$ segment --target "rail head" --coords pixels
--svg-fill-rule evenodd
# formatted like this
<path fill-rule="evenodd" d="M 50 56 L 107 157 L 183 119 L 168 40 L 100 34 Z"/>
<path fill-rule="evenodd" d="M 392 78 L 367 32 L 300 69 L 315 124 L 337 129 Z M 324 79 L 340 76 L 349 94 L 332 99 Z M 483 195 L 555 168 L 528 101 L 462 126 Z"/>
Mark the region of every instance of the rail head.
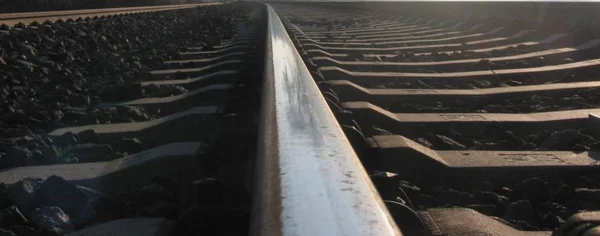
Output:
<path fill-rule="evenodd" d="M 254 200 L 252 216 L 252 235 L 401 235 L 399 230 L 372 183 L 354 151 L 294 46 L 277 14 L 271 6 L 266 5 L 268 14 L 267 38 L 264 87 L 263 91 L 258 155 L 255 165 L 255 179 Z"/>

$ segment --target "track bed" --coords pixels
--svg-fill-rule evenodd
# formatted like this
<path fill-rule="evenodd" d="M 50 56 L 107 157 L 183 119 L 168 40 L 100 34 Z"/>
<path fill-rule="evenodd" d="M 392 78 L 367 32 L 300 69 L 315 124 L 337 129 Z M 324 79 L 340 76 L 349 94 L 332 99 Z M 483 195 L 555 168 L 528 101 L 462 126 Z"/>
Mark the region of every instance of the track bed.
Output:
<path fill-rule="evenodd" d="M 2 214 L 0 228 L 15 235 L 81 235 L 102 232 L 112 235 L 194 235 L 198 233 L 217 235 L 241 235 L 248 231 L 251 188 L 247 181 L 255 149 L 264 45 L 265 10 L 260 4 L 236 4 L 214 5 L 113 16 L 91 17 L 65 21 L 24 24 L 4 28 L 0 37 L 0 77 L 2 81 L 0 168 Z"/>
<path fill-rule="evenodd" d="M 474 235 L 600 235 L 600 105 L 598 71 L 600 67 L 600 32 L 596 27 L 598 4 L 580 3 L 468 3 L 422 2 L 336 3 L 233 3 L 154 7 L 124 10 L 90 10 L 67 13 L 53 12 L 0 16 L 8 25 L 0 25 L 0 234 L 13 235 L 448 235 L 457 236 Z"/>
<path fill-rule="evenodd" d="M 437 18 L 425 14 L 385 15 L 384 10 L 369 12 L 349 3 L 339 7 L 280 4 L 276 7 L 305 62 L 358 154 L 403 233 L 409 235 L 491 235 L 549 235 L 560 228 L 567 219 L 576 213 L 599 210 L 600 202 L 593 195 L 598 192 L 598 142 L 596 89 L 598 52 L 598 34 L 590 34 L 585 22 L 572 19 L 572 28 L 547 31 L 544 20 L 534 24 L 517 24 L 515 20 L 486 19 L 474 17 L 470 20 L 449 16 Z"/>

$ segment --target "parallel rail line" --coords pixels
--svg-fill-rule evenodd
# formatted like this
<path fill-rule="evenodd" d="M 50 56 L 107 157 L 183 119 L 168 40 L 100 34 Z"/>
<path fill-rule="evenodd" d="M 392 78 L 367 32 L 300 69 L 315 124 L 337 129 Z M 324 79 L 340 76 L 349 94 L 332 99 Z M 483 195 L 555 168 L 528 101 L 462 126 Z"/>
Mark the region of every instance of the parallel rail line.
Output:
<path fill-rule="evenodd" d="M 168 10 L 173 10 L 191 8 L 206 5 L 213 5 L 217 3 L 206 3 L 204 4 L 184 4 L 180 5 L 158 6 L 136 7 L 113 8 L 103 9 L 92 9 L 80 10 L 64 11 L 42 12 L 16 13 L 10 13 L 0 14 L 0 25 L 4 24 L 10 26 L 12 26 L 18 23 L 27 24 L 34 22 L 42 23 L 46 21 L 54 22 L 62 19 L 62 20 L 82 18 L 88 18 L 113 16 L 125 14 L 152 12 Z"/>

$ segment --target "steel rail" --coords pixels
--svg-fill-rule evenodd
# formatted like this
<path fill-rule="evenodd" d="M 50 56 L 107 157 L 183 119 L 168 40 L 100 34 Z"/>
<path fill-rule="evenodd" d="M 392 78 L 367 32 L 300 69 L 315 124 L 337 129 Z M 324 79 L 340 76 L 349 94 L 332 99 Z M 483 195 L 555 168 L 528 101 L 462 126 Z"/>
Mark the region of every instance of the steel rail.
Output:
<path fill-rule="evenodd" d="M 47 20 L 54 21 L 61 19 L 65 20 L 70 18 L 74 19 L 79 17 L 83 18 L 88 17 L 94 17 L 109 16 L 121 14 L 151 12 L 167 10 L 173 10 L 197 7 L 200 6 L 214 5 L 219 3 L 204 3 L 200 4 L 189 4 L 175 5 L 155 6 L 133 7 L 111 8 L 94 9 L 74 10 L 59 11 L 39 12 L 6 13 L 0 15 L 0 24 L 5 24 L 11 26 L 18 23 L 28 24 L 36 21 L 41 23 Z"/>
<path fill-rule="evenodd" d="M 271 6 L 266 5 L 268 14 L 266 56 L 257 160 L 255 164 L 255 183 L 251 235 L 358 235 L 376 235 L 380 236 L 402 235 L 350 144 L 294 46 L 277 14 Z"/>

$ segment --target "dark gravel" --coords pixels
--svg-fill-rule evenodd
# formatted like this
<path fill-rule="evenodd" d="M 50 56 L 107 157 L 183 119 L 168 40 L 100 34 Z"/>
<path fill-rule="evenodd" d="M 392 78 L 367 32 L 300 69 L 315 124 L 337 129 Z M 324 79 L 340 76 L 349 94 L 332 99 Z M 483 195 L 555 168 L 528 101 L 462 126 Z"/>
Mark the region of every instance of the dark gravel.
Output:
<path fill-rule="evenodd" d="M 511 96 L 504 95 L 496 96 L 484 96 L 461 99 L 448 99 L 442 100 L 426 99 L 408 99 L 402 102 L 388 103 L 381 103 L 381 106 L 385 109 L 395 113 L 451 113 L 455 112 L 460 113 L 529 113 L 559 111 L 582 109 L 591 109 L 600 107 L 599 88 L 584 88 L 586 89 L 568 90 L 540 93 L 532 93 L 525 95 L 520 94 Z"/>
<path fill-rule="evenodd" d="M 583 173 L 579 175 L 569 175 L 546 177 L 533 177 L 521 179 L 489 181 L 482 179 L 478 180 L 438 176 L 432 179 L 417 178 L 411 182 L 401 178 L 397 175 L 377 173 L 372 175 L 373 181 L 385 200 L 398 201 L 398 197 L 415 210 L 423 210 L 436 207 L 463 207 L 470 208 L 509 224 L 517 229 L 530 231 L 549 230 L 555 230 L 572 215 L 582 211 L 600 210 L 600 202 L 598 196 L 600 192 L 600 175 Z"/>
<path fill-rule="evenodd" d="M 407 66 L 374 68 L 372 67 L 362 67 L 360 66 L 351 68 L 352 71 L 371 72 L 403 72 L 426 73 L 440 73 L 457 72 L 480 71 L 494 70 L 517 69 L 539 67 L 573 63 L 581 61 L 597 59 L 599 50 L 596 48 L 582 51 L 526 58 L 525 59 L 498 61 L 491 61 L 487 58 L 481 59 L 475 63 L 431 66 L 415 66 L 405 67 Z M 375 61 L 385 61 L 382 56 L 375 58 Z M 441 52 L 437 57 L 443 57 Z"/>
<path fill-rule="evenodd" d="M 107 161 L 155 147 L 152 142 L 141 137 L 120 138 L 96 134 L 92 129 L 51 138 L 46 134 L 57 128 L 79 125 L 150 121 L 165 115 L 136 106 L 98 107 L 99 103 L 124 101 L 146 97 L 163 97 L 187 93 L 186 89 L 180 86 L 139 86 L 136 82 L 149 79 L 148 72 L 186 47 L 202 47 L 209 48 L 235 36 L 237 23 L 244 20 L 258 6 L 251 3 L 235 3 L 211 7 L 82 21 L 10 29 L 0 36 L 0 97 L 0 169 L 18 166 Z M 169 235 L 196 235 L 200 233 L 215 235 L 245 235 L 248 231 L 251 197 L 244 187 L 247 164 L 254 152 L 256 127 L 252 125 L 251 111 L 258 111 L 257 90 L 260 86 L 261 72 L 250 70 L 236 89 L 247 96 L 235 104 L 228 104 L 224 111 L 224 119 L 238 119 L 234 124 L 240 128 L 232 132 L 222 134 L 208 146 L 209 151 L 199 157 L 205 164 L 194 167 L 196 179 L 173 178 L 157 176 L 150 183 L 139 183 L 139 187 L 120 193 L 106 193 L 70 183 L 57 175 L 44 179 L 27 178 L 14 184 L 0 184 L 0 233 L 8 235 L 59 235 L 100 223 L 122 218 L 161 217 L 175 221 Z M 254 68 L 264 68 L 258 59 Z"/>
<path fill-rule="evenodd" d="M 251 8 L 232 3 L 219 6 L 199 8 L 76 21 L 68 23 L 47 23 L 42 25 L 5 29 L 0 35 L 0 168 L 37 164 L 71 163 L 89 161 L 110 160 L 125 154 L 141 150 L 127 145 L 115 145 L 123 140 L 89 140 L 81 134 L 71 137 L 61 137 L 57 140 L 50 139 L 46 134 L 57 128 L 80 125 L 149 121 L 164 115 L 135 106 L 103 108 L 95 107 L 99 103 L 124 101 L 146 97 L 161 97 L 177 95 L 188 91 L 180 86 L 155 86 L 141 87 L 137 82 L 147 79 L 150 68 L 155 68 L 184 47 L 203 47 L 216 45 L 235 36 L 237 22 L 244 20 Z"/>
<path fill-rule="evenodd" d="M 600 31 L 592 24 L 586 21 L 572 21 L 569 27 L 565 28 L 558 27 L 550 29 L 546 28 L 546 23 L 542 22 L 537 26 L 533 25 L 530 29 L 537 29 L 544 32 L 547 36 L 558 33 L 568 33 L 573 34 L 567 40 L 559 41 L 550 45 L 543 44 L 530 46 L 524 45 L 486 52 L 476 52 L 472 51 L 467 47 L 457 50 L 451 53 L 444 53 L 434 52 L 431 54 L 417 55 L 409 50 L 398 51 L 394 57 L 365 57 L 361 54 L 351 53 L 343 60 L 350 61 L 373 61 L 396 62 L 428 62 L 469 59 L 475 59 L 497 57 L 510 56 L 566 46 L 576 46 L 592 39 L 597 39 L 600 35 Z M 322 18 L 309 20 L 305 19 L 294 18 L 289 21 L 299 26 L 318 27 L 331 30 L 339 29 L 352 28 L 360 29 L 362 25 L 369 25 L 377 22 L 377 20 L 365 19 L 361 19 L 358 21 L 353 19 L 333 20 Z M 490 18 L 490 23 L 486 23 L 481 21 L 473 22 L 458 21 L 466 24 L 461 29 L 466 29 L 476 24 L 493 25 L 497 27 L 505 25 L 512 29 L 519 28 L 519 25 L 513 25 L 517 22 L 501 22 Z M 518 66 L 522 68 L 531 67 L 533 63 L 526 60 L 507 63 L 496 63 L 495 69 L 499 69 L 510 66 Z M 344 40 L 334 40 L 333 37 L 323 41 L 328 42 L 334 42 L 332 41 L 344 42 Z M 484 32 L 490 28 L 481 28 L 477 32 Z M 440 48 L 440 51 L 453 51 L 446 48 Z M 452 25 L 457 22 L 450 21 L 445 25 Z M 546 38 L 539 36 L 535 40 Z"/>
<path fill-rule="evenodd" d="M 435 62 L 472 59 L 482 59 L 481 64 L 470 66 L 469 70 L 486 68 L 489 66 L 494 69 L 515 68 L 524 68 L 533 67 L 539 64 L 544 58 L 535 58 L 510 61 L 487 63 L 484 64 L 486 58 L 512 56 L 563 47 L 575 46 L 587 42 L 586 39 L 590 40 L 595 38 L 579 37 L 576 41 L 569 39 L 567 44 L 563 42 L 555 43 L 550 45 L 546 44 L 530 45 L 521 44 L 503 49 L 496 49 L 484 52 L 478 52 L 470 50 L 458 50 L 451 52 L 445 49 L 434 51 L 430 54 L 419 54 L 408 51 L 397 52 L 394 56 L 385 56 L 367 57 L 355 54 L 349 54 L 343 61 L 369 61 L 392 62 Z M 568 58 L 573 55 L 566 55 L 563 62 L 570 62 L 576 60 Z M 560 63 L 562 60 L 555 60 L 554 63 Z M 540 40 L 545 37 L 539 37 Z M 465 66 L 460 67 L 465 69 Z M 580 60 L 584 58 L 583 56 Z"/>
<path fill-rule="evenodd" d="M 145 6 L 171 4 L 177 4 L 194 3 L 191 1 L 183 0 L 138 0 L 116 1 L 99 0 L 87 1 L 75 1 L 67 0 L 51 1 L 29 0 L 20 1 L 14 0 L 2 0 L 0 3 L 1 6 L 0 13 L 32 12 L 39 11 L 50 11 L 71 10 L 86 9 L 107 8 L 124 7 Z"/>
<path fill-rule="evenodd" d="M 424 125 L 412 127 L 404 127 L 402 132 L 398 134 L 408 137 L 421 144 L 429 148 L 437 150 L 536 150 L 569 151 L 579 152 L 588 151 L 600 151 L 600 135 L 596 130 L 587 128 L 573 129 L 551 129 L 550 127 L 540 128 L 511 128 L 497 124 L 479 125 L 457 125 L 451 124 L 444 127 L 428 127 Z M 373 127 L 372 134 L 379 135 L 390 135 L 394 133 L 377 127 Z"/>
<path fill-rule="evenodd" d="M 106 194 L 86 187 L 74 185 L 57 176 L 52 176 L 45 180 L 29 178 L 10 185 L 2 184 L 0 188 L 0 194 L 2 206 L 7 206 L 0 213 L 0 227 L 6 232 L 11 232 L 17 235 L 58 235 L 74 231 L 87 226 L 122 218 L 153 217 L 162 217 L 176 221 L 176 226 L 171 230 L 179 232 L 195 233 L 208 231 L 221 233 L 226 232 L 232 232 L 236 234 L 218 234 L 222 235 L 243 235 L 247 230 L 250 195 L 237 186 L 214 179 L 208 178 L 198 180 L 190 184 L 196 186 L 195 191 L 184 196 L 180 188 L 184 186 L 179 180 L 158 176 L 140 188 L 117 194 Z M 224 230 L 224 222 L 237 225 L 235 229 Z M 211 224 L 202 221 L 198 221 L 199 217 L 209 217 Z M 207 194 L 213 196 L 212 200 L 206 198 Z M 35 234 L 25 234 L 27 232 Z"/>

